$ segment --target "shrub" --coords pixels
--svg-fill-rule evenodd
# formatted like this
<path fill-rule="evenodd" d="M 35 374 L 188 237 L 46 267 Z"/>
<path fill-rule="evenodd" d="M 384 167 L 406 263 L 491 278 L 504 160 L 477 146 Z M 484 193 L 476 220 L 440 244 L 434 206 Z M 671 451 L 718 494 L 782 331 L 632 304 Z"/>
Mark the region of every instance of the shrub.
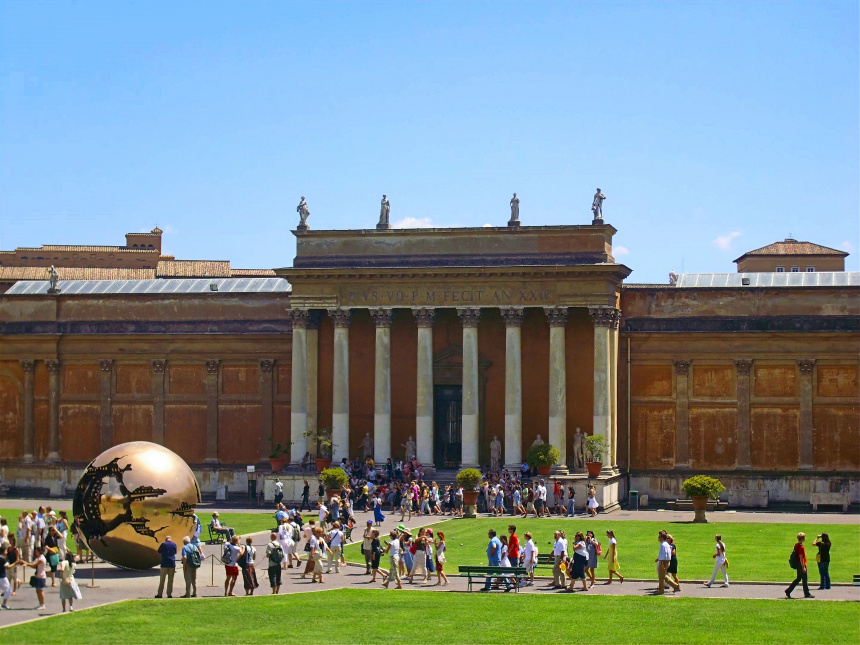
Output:
<path fill-rule="evenodd" d="M 345 472 L 339 467 L 334 467 L 323 470 L 320 475 L 322 481 L 325 489 L 342 489 L 348 482 L 348 478 Z"/>
<path fill-rule="evenodd" d="M 276 459 L 285 456 L 289 456 L 289 453 L 286 451 L 279 442 L 278 444 L 274 446 L 269 456 L 270 459 Z"/>
<path fill-rule="evenodd" d="M 683 481 L 681 488 L 689 497 L 702 496 L 706 496 L 710 499 L 717 499 L 722 492 L 726 490 L 724 485 L 717 479 L 704 475 L 698 475 Z"/>
<path fill-rule="evenodd" d="M 607 447 L 605 437 L 601 435 L 591 435 L 586 437 L 585 444 L 586 457 L 591 454 L 590 462 L 602 462 L 605 451 Z"/>
<path fill-rule="evenodd" d="M 456 480 L 458 485 L 462 486 L 465 491 L 470 491 L 477 490 L 478 486 L 482 479 L 482 475 L 480 471 L 474 468 L 466 468 L 457 473 Z"/>
<path fill-rule="evenodd" d="M 532 445 L 527 454 L 526 461 L 531 467 L 552 466 L 557 464 L 560 457 L 560 451 L 555 447 L 550 444 L 544 443 L 542 444 Z"/>

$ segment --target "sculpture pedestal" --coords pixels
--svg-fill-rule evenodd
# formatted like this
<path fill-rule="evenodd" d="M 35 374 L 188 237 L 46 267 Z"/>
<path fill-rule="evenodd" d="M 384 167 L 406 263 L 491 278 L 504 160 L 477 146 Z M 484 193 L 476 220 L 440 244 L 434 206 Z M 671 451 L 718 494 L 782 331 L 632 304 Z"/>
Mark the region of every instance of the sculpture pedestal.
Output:
<path fill-rule="evenodd" d="M 570 485 L 574 486 L 577 512 L 585 508 L 588 497 L 587 492 L 589 484 L 595 486 L 595 497 L 599 505 L 599 512 L 609 513 L 620 509 L 620 490 L 622 477 L 621 473 L 608 476 L 602 474 L 596 478 L 589 478 L 586 473 L 564 474 L 558 473 L 549 477 L 553 481 L 559 481 L 565 490 Z"/>
<path fill-rule="evenodd" d="M 376 230 L 390 230 L 391 228 L 390 224 L 388 224 L 378 223 L 376 226 Z"/>
<path fill-rule="evenodd" d="M 518 228 L 521 226 L 521 222 L 518 220 L 509 220 L 507 224 L 509 228 Z"/>
<path fill-rule="evenodd" d="M 602 217 L 600 218 L 594 218 L 592 221 L 592 225 L 603 225 L 604 223 L 604 221 Z"/>

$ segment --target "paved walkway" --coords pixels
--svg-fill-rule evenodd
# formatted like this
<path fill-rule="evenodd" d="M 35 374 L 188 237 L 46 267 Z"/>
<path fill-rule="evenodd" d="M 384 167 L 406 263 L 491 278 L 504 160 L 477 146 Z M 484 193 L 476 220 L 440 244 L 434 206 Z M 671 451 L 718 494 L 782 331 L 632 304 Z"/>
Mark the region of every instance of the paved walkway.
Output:
<path fill-rule="evenodd" d="M 127 571 L 104 563 L 94 565 L 96 589 L 87 587 L 91 580 L 91 565 L 80 565 L 77 577 L 83 596 L 76 604 L 80 608 L 103 605 L 126 599 L 146 599 L 154 597 L 158 584 L 158 568 L 142 572 Z M 282 593 L 296 593 L 349 587 L 363 589 L 380 587 L 379 583 L 373 584 L 362 566 L 347 565 L 337 574 L 327 574 L 323 584 L 313 583 L 308 579 L 302 580 L 295 569 L 284 570 Z M 669 590 L 666 597 L 708 597 L 781 599 L 787 583 L 761 584 L 732 583 L 729 588 L 705 588 L 693 582 L 685 582 L 679 595 Z M 25 585 L 9 602 L 11 610 L 0 612 L 0 628 L 62 612 L 57 588 L 46 587 L 46 611 L 36 611 L 35 591 Z M 198 573 L 198 598 L 222 597 L 224 593 L 225 567 L 216 561 L 218 552 L 214 546 L 203 547 L 207 555 L 215 553 L 215 558 L 207 558 Z M 624 584 L 603 585 L 599 582 L 589 592 L 576 591 L 575 594 L 621 595 L 649 595 L 656 591 L 656 582 L 627 579 Z M 646 519 L 656 521 L 675 521 L 674 515 L 683 520 L 689 520 L 689 513 L 675 513 L 651 511 L 630 512 L 622 511 L 611 514 L 613 519 Z M 435 587 L 435 577 L 427 584 L 410 584 L 404 581 L 404 590 L 464 592 L 468 589 L 466 579 L 450 574 L 450 585 Z M 812 591 L 817 600 L 843 600 L 860 601 L 860 587 L 836 586 L 828 591 Z M 547 578 L 537 578 L 534 587 L 525 587 L 519 593 L 573 595 L 547 586 Z M 403 523 L 412 529 L 448 520 L 448 517 L 416 517 Z M 174 584 L 174 598 L 163 602 L 194 602 L 177 598 L 185 592 L 182 571 L 178 568 Z M 821 519 L 822 515 L 777 516 L 779 521 L 808 523 Z M 258 569 L 259 588 L 256 595 L 267 595 L 270 591 L 265 569 Z M 269 540 L 268 532 L 253 534 L 254 544 L 259 548 Z M 386 529 L 399 524 L 399 515 L 386 514 Z M 358 527 L 363 527 L 372 513 L 357 513 Z M 749 517 L 744 521 L 761 521 L 756 513 L 743 513 Z M 241 574 L 235 588 L 237 595 L 243 595 Z M 795 597 L 800 598 L 803 590 L 795 590 Z M 224 511 L 247 510 L 218 507 Z M 547 521 L 559 522 L 559 518 L 554 517 Z M 33 570 L 27 569 L 27 580 Z M 712 515 L 730 516 L 723 512 Z M 829 515 L 833 519 L 845 516 Z"/>

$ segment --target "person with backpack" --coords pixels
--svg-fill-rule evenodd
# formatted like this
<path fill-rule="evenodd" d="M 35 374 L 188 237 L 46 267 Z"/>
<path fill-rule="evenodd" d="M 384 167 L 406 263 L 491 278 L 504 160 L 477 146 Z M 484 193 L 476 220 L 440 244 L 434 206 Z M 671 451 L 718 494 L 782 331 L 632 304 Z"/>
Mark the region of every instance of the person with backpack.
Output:
<path fill-rule="evenodd" d="M 712 556 L 715 560 L 713 572 L 709 582 L 703 585 L 710 588 L 721 570 L 724 581 L 722 587 L 729 587 L 729 580 L 727 572 L 728 562 L 726 556 L 726 550 L 725 545 L 721 539 L 721 534 L 715 535 L 715 554 Z M 671 553 L 671 544 L 670 551 Z"/>
<path fill-rule="evenodd" d="M 186 586 L 185 593 L 181 598 L 197 597 L 197 592 L 196 581 L 197 573 L 202 564 L 203 556 L 196 544 L 192 543 L 190 538 L 187 536 L 183 538 L 183 547 L 181 551 L 181 558 L 183 569 L 183 574 Z"/>
<path fill-rule="evenodd" d="M 266 556 L 268 560 L 267 572 L 272 590 L 272 594 L 278 594 L 281 584 L 281 564 L 284 558 L 284 552 L 278 540 L 278 534 L 273 531 L 270 535 L 270 542 L 266 547 Z"/>
<path fill-rule="evenodd" d="M 808 583 L 807 562 L 804 545 L 805 537 L 805 533 L 801 532 L 797 534 L 797 542 L 794 546 L 789 561 L 790 566 L 796 570 L 796 576 L 794 580 L 784 592 L 787 598 L 792 598 L 791 594 L 798 584 L 802 583 L 805 598 L 815 598 L 809 591 Z"/>
<path fill-rule="evenodd" d="M 234 535 L 229 542 L 224 545 L 222 556 L 222 562 L 224 563 L 226 576 L 224 585 L 225 589 L 225 596 L 236 596 L 234 589 L 239 573 L 239 567 L 238 562 L 242 554 L 242 549 L 239 544 L 239 537 Z"/>

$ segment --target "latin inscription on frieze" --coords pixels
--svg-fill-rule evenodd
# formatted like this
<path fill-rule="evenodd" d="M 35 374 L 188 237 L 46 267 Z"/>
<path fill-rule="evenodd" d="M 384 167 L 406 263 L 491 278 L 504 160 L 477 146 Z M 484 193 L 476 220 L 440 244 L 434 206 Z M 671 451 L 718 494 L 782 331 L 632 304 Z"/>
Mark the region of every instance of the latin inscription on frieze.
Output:
<path fill-rule="evenodd" d="M 536 306 L 555 303 L 555 290 L 543 288 L 474 288 L 429 288 L 423 287 L 414 289 L 377 289 L 348 290 L 344 292 L 346 306 L 389 306 L 393 307 L 424 306 L 485 306 L 489 307 L 505 305 Z"/>

